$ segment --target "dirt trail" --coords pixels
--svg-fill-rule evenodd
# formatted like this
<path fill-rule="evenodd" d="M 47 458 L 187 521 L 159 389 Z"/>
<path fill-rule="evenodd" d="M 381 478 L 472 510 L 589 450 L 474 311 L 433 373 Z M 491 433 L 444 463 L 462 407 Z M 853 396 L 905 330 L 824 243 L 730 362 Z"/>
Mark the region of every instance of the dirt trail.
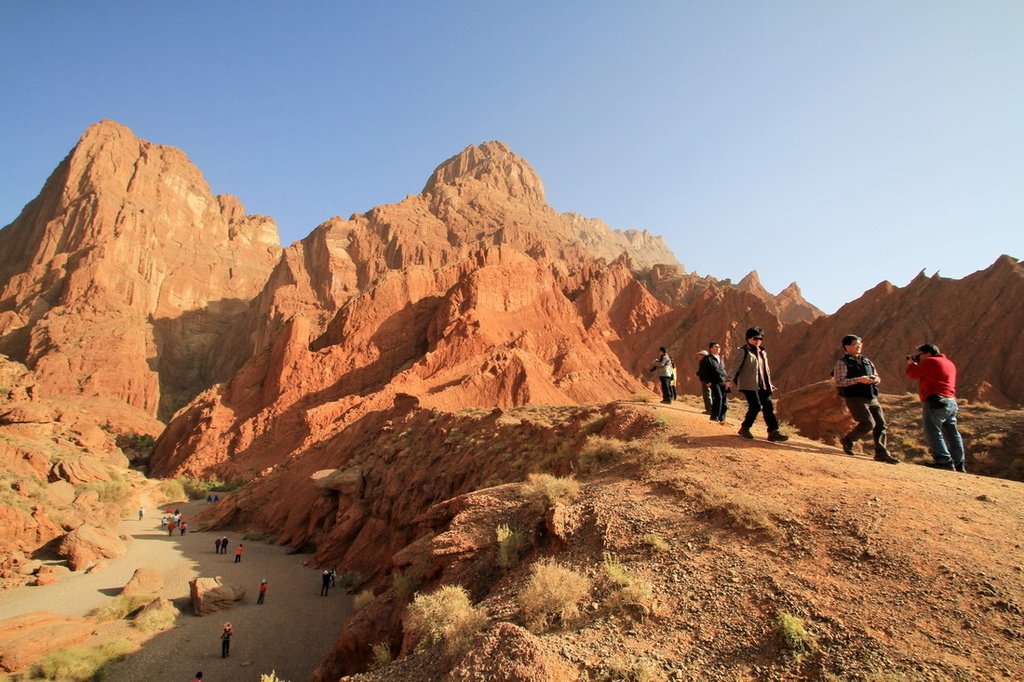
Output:
<path fill-rule="evenodd" d="M 174 628 L 153 638 L 127 660 L 112 667 L 104 678 L 109 682 L 177 682 L 190 679 L 199 669 L 210 682 L 259 680 L 260 674 L 275 670 L 281 679 L 296 682 L 306 679 L 330 651 L 351 608 L 351 598 L 339 588 L 326 597 L 319 596 L 319 570 L 301 566 L 302 555 L 289 555 L 286 548 L 259 542 L 244 542 L 237 533 L 188 532 L 182 537 L 176 529 L 172 537 L 160 529 L 160 510 L 149 504 L 144 520 L 131 519 L 124 522 L 121 531 L 133 537 L 126 556 L 108 562 L 107 567 L 90 574 L 72 574 L 50 586 L 21 588 L 0 592 L 0 619 L 34 611 L 83 616 L 117 594 L 138 567 L 151 567 L 161 570 L 166 585 L 159 595 L 171 599 L 182 612 Z M 222 576 L 227 582 L 245 588 L 247 596 L 233 608 L 219 614 L 202 617 L 192 616 L 188 581 L 197 576 Z M 232 621 L 235 633 L 230 657 L 221 660 L 219 634 L 225 620 Z M 213 540 L 222 534 L 229 538 L 229 554 L 216 555 Z M 264 605 L 256 605 L 258 584 L 265 577 L 270 585 Z M 206 504 L 199 502 L 179 505 L 186 520 Z M 245 545 L 242 562 L 234 564 L 234 548 L 241 542 Z"/>

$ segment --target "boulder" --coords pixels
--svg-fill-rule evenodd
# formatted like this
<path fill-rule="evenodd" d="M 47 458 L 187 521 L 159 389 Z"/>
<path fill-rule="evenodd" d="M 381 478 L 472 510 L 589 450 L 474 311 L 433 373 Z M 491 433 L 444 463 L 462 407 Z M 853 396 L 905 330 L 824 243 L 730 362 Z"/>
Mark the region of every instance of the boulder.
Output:
<path fill-rule="evenodd" d="M 136 570 L 122 590 L 122 595 L 157 594 L 164 586 L 164 580 L 160 571 L 153 568 L 144 567 Z"/>
<path fill-rule="evenodd" d="M 334 491 L 350 497 L 361 498 L 365 488 L 365 481 L 363 472 L 360 467 L 352 467 L 344 469 L 331 469 L 317 471 L 310 476 L 314 485 L 323 492 Z"/>
<path fill-rule="evenodd" d="M 245 589 L 225 583 L 220 576 L 211 578 L 196 578 L 190 581 L 190 591 L 194 615 L 201 616 L 229 608 L 245 597 Z"/>
<path fill-rule="evenodd" d="M 793 391 L 782 394 L 778 399 L 777 411 L 780 417 L 794 425 L 803 436 L 828 441 L 835 441 L 850 430 L 854 424 L 843 401 L 830 381 L 822 381 Z"/>
<path fill-rule="evenodd" d="M 116 558 L 124 555 L 128 549 L 122 539 L 110 531 L 87 524 L 83 524 L 66 535 L 58 550 L 58 554 L 66 559 L 70 568 L 76 571 L 89 566 L 100 558 Z"/>
<path fill-rule="evenodd" d="M 52 466 L 49 477 L 51 481 L 64 480 L 74 485 L 96 481 L 110 481 L 111 477 L 105 466 L 96 458 L 84 456 L 83 457 L 63 459 L 57 462 Z"/>
<path fill-rule="evenodd" d="M 23 670 L 37 661 L 49 652 L 82 643 L 89 639 L 94 628 L 94 623 L 85 619 L 42 612 L 34 612 L 0 621 L 0 670 L 11 673 Z"/>

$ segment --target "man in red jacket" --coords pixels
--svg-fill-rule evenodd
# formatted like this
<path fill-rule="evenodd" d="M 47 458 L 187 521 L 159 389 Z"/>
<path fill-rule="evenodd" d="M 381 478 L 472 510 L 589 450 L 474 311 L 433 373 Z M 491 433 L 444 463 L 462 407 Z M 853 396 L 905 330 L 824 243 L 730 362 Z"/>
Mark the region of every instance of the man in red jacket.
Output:
<path fill-rule="evenodd" d="M 965 472 L 965 454 L 961 436 L 957 428 L 956 367 L 934 344 L 927 343 L 918 347 L 918 354 L 907 357 L 906 376 L 919 381 L 919 395 L 923 405 L 923 426 L 926 439 L 932 451 L 934 461 L 925 465 L 930 467 Z"/>

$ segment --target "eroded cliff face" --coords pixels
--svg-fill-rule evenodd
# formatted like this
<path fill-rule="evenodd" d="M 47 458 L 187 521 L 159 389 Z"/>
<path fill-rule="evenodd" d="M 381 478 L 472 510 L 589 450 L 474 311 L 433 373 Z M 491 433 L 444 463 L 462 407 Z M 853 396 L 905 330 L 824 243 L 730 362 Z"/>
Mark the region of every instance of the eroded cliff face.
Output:
<path fill-rule="evenodd" d="M 212 381 L 206 360 L 214 342 L 263 285 L 279 253 L 276 225 L 267 217 L 247 216 L 237 198 L 212 195 L 203 177 L 180 150 L 140 141 L 126 127 L 106 120 L 91 127 L 17 219 L 0 232 L 0 252 L 5 254 L 0 270 L 0 352 L 33 368 L 40 390 L 47 395 L 66 394 L 116 398 L 153 414 L 165 415 Z"/>

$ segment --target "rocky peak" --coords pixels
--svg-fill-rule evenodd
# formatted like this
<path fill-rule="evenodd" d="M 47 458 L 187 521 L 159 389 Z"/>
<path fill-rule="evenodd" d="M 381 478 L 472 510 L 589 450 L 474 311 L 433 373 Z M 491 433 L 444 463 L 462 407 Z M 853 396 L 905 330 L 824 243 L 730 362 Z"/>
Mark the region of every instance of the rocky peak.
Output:
<path fill-rule="evenodd" d="M 476 183 L 501 191 L 513 198 L 546 204 L 543 183 L 530 165 L 512 152 L 506 144 L 498 141 L 492 141 L 477 145 L 468 146 L 461 152 L 438 166 L 424 187 L 423 194 L 437 194 L 441 186 L 457 186 Z"/>

